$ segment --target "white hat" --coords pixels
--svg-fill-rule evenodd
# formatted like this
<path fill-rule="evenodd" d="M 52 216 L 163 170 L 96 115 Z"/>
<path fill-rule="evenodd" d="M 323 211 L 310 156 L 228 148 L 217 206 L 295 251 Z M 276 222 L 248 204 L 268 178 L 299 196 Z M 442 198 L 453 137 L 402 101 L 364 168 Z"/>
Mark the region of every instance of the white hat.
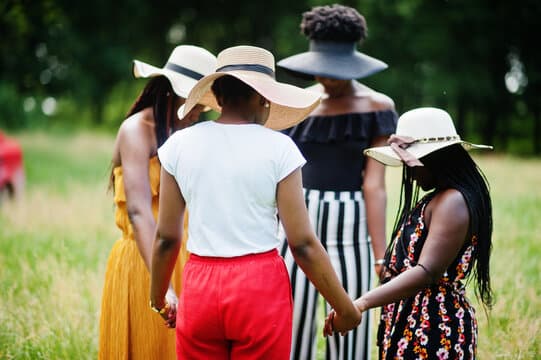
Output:
<path fill-rule="evenodd" d="M 477 149 L 492 149 L 492 146 L 484 145 L 479 145 L 463 141 L 457 133 L 451 117 L 446 111 L 437 108 L 429 107 L 412 109 L 399 117 L 395 137 L 408 140 L 399 146 L 415 159 L 419 159 L 437 150 L 456 144 L 461 144 L 466 150 Z M 363 153 L 386 165 L 395 166 L 401 166 L 405 160 L 390 146 L 368 148 Z"/>
<path fill-rule="evenodd" d="M 189 45 L 180 45 L 173 50 L 167 62 L 162 69 L 137 60 L 133 60 L 133 73 L 136 78 L 145 78 L 158 76 L 162 75 L 168 78 L 175 93 L 182 98 L 187 98 L 188 94 L 198 80 L 211 73 L 215 70 L 216 64 L 216 57 L 208 51 L 200 47 Z"/>
<path fill-rule="evenodd" d="M 271 103 L 269 116 L 265 126 L 276 130 L 288 128 L 300 122 L 319 104 L 320 94 L 291 85 L 277 82 L 274 77 L 275 64 L 273 55 L 268 51 L 259 47 L 247 46 L 236 46 L 225 49 L 218 54 L 216 72 L 206 76 L 199 81 L 191 91 L 184 106 L 179 109 L 179 118 L 183 118 L 197 104 L 208 106 L 220 113 L 221 109 L 211 90 L 212 83 L 220 77 L 227 75 L 233 76 L 251 87 Z"/>

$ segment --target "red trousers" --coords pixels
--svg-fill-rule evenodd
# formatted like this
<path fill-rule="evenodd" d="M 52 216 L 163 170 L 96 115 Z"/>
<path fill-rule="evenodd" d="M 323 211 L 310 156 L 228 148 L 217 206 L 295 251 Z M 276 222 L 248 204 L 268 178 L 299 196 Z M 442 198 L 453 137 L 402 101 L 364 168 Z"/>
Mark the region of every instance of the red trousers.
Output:
<path fill-rule="evenodd" d="M 229 258 L 201 257 L 192 253 L 184 269 L 183 288 L 179 302 L 176 326 L 178 359 L 258 359 L 289 360 L 292 326 L 292 299 L 288 273 L 282 258 L 278 254 L 276 249 L 265 253 Z"/>

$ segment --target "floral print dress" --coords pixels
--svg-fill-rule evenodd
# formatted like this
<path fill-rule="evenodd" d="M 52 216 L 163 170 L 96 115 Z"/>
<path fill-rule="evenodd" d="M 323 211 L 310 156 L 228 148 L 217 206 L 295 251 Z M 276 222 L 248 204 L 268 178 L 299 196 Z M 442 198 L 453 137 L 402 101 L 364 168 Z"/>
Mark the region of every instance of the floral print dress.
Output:
<path fill-rule="evenodd" d="M 437 283 L 420 291 L 414 296 L 383 306 L 378 332 L 379 359 L 474 359 L 476 354 L 477 334 L 477 325 L 474 309 L 465 296 L 465 288 L 462 282 L 472 271 L 473 254 L 476 250 L 476 237 L 472 236 L 471 241 L 466 241 L 458 255 Z M 418 202 L 397 233 L 383 281 L 385 282 L 416 265 L 428 233 L 424 220 L 425 208 L 436 193 L 430 193 Z"/>

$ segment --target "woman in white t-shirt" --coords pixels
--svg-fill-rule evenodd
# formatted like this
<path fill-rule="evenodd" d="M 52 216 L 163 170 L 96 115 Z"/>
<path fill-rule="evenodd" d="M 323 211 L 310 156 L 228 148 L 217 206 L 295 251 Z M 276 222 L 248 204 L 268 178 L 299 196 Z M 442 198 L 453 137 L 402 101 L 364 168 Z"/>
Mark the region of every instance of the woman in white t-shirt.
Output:
<path fill-rule="evenodd" d="M 178 306 L 177 326 L 177 354 L 179 358 L 246 359 L 289 359 L 291 339 L 292 299 L 287 268 L 276 250 L 280 243 L 277 215 L 282 222 L 295 260 L 337 313 L 333 326 L 336 331 L 351 329 L 359 324 L 361 317 L 341 285 L 321 244 L 317 238 L 309 221 L 302 190 L 301 168 L 305 160 L 290 138 L 271 129 L 283 129 L 298 123 L 318 105 L 319 95 L 293 86 L 274 81 L 274 56 L 264 49 L 248 46 L 238 46 L 222 51 L 218 56 L 218 68 L 216 72 L 201 79 L 191 92 L 182 111 L 186 113 L 199 103 L 222 112 L 217 121 L 201 123 L 174 134 L 158 151 L 162 166 L 158 234 L 153 248 L 150 305 L 165 319 L 175 315 L 174 308 L 169 308 L 164 298 L 181 242 L 182 216 L 186 208 L 190 212 L 188 249 L 191 254 L 184 271 L 184 286 Z"/>

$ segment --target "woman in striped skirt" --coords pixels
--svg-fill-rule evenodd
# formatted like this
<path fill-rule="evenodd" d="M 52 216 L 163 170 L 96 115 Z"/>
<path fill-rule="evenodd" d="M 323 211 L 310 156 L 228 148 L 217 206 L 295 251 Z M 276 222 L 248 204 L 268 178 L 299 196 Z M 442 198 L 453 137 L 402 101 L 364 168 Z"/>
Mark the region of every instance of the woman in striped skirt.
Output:
<path fill-rule="evenodd" d="M 353 8 L 339 5 L 317 7 L 303 14 L 301 29 L 311 40 L 309 52 L 298 54 L 280 61 L 278 65 L 294 74 L 315 79 L 319 83 L 310 89 L 322 93 L 323 101 L 305 121 L 285 131 L 295 141 L 308 162 L 302 169 L 305 198 L 312 224 L 328 253 L 345 289 L 351 297 L 355 298 L 370 290 L 374 270 L 379 274 L 385 251 L 385 224 L 386 196 L 383 165 L 362 155 L 364 149 L 373 146 L 384 145 L 388 135 L 394 133 L 397 117 L 392 99 L 353 80 L 373 74 L 386 68 L 385 63 L 354 50 L 356 43 L 364 39 L 366 32 L 366 24 L 363 17 Z M 318 293 L 295 264 L 285 241 L 281 251 L 290 272 L 294 301 L 294 314 L 291 359 L 315 359 L 317 340 L 317 318 Z M 328 359 L 368 359 L 370 355 L 371 318 L 367 312 L 358 328 L 344 336 L 327 337 L 326 357 Z"/>

